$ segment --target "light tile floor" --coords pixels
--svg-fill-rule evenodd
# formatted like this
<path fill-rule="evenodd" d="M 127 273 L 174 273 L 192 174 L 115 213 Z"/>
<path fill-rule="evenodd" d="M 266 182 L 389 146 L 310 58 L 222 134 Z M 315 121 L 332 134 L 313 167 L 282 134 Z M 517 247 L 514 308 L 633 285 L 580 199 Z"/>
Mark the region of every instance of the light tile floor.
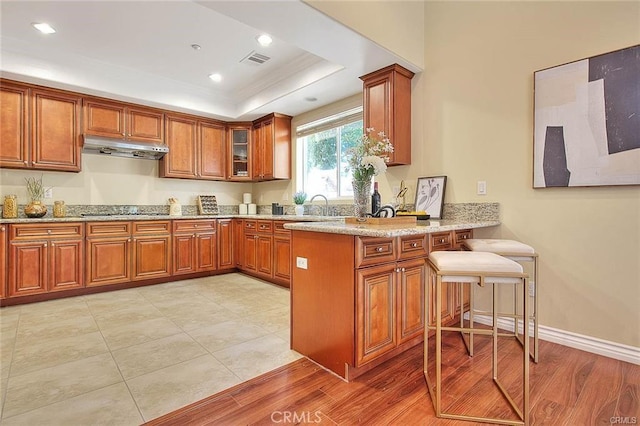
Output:
<path fill-rule="evenodd" d="M 289 349 L 289 290 L 239 274 L 228 274 L 210 277 L 4 308 L 0 308 L 0 425 L 138 425 L 300 358 L 299 354 Z"/>

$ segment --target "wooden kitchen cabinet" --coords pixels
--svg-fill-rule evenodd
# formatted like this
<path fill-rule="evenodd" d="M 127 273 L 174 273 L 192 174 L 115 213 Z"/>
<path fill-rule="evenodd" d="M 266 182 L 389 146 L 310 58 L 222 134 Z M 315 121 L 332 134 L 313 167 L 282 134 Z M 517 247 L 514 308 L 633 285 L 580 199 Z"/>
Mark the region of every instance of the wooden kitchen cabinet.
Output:
<path fill-rule="evenodd" d="M 244 219 L 243 260 L 241 269 L 249 274 L 271 281 L 273 277 L 273 221 L 269 220 L 254 220 Z"/>
<path fill-rule="evenodd" d="M 240 269 L 242 269 L 243 262 L 244 246 L 244 221 L 241 219 L 233 219 L 234 237 L 234 249 L 235 266 Z"/>
<path fill-rule="evenodd" d="M 232 219 L 218 219 L 217 224 L 217 233 L 218 261 L 217 266 L 219 270 L 229 269 L 235 267 L 234 250 L 234 225 Z"/>
<path fill-rule="evenodd" d="M 284 228 L 284 221 L 273 221 L 274 236 L 273 237 L 273 278 L 275 282 L 288 288 L 290 287 L 291 277 L 291 231 Z"/>
<path fill-rule="evenodd" d="M 84 97 L 84 134 L 147 143 L 164 143 L 164 115 L 163 111 L 137 105 L 102 99 Z"/>
<path fill-rule="evenodd" d="M 213 271 L 217 269 L 217 254 L 216 219 L 200 219 L 196 220 L 173 220 L 173 275 L 186 274 L 209 271 Z"/>
<path fill-rule="evenodd" d="M 227 179 L 234 181 L 251 181 L 251 166 L 252 156 L 251 145 L 251 135 L 252 123 L 232 123 L 227 126 L 228 136 L 228 172 Z"/>
<path fill-rule="evenodd" d="M 160 176 L 165 177 L 207 180 L 225 180 L 225 163 L 226 159 L 225 136 L 226 130 L 224 125 L 218 122 L 201 120 L 196 117 L 177 114 L 166 114 L 166 143 L 170 151 L 162 158 L 160 168 Z"/>
<path fill-rule="evenodd" d="M 7 256 L 8 234 L 8 225 L 0 224 L 0 299 L 6 298 L 7 294 Z"/>
<path fill-rule="evenodd" d="M 132 250 L 131 246 L 132 240 L 131 234 L 132 230 L 132 221 L 115 221 L 113 222 L 90 222 L 86 224 L 87 230 L 87 277 L 86 286 L 90 287 L 130 282 L 132 277 L 131 254 Z"/>
<path fill-rule="evenodd" d="M 376 133 L 383 130 L 394 146 L 394 152 L 390 156 L 389 166 L 411 164 L 411 80 L 415 73 L 395 64 L 360 77 L 363 81 L 363 108 L 364 128 L 374 128 Z"/>
<path fill-rule="evenodd" d="M 1 102 L 0 124 L 2 135 L 0 142 L 0 167 L 79 172 L 81 167 L 81 149 L 80 130 L 82 97 L 74 93 L 1 80 L 0 87 L 2 95 Z"/>
<path fill-rule="evenodd" d="M 251 169 L 252 180 L 257 181 L 291 178 L 291 117 L 282 114 L 272 113 L 253 122 L 252 156 Z"/>
<path fill-rule="evenodd" d="M 39 224 L 13 224 L 9 226 L 8 297 L 23 296 L 84 287 L 84 224 L 80 223 L 41 223 Z"/>
<path fill-rule="evenodd" d="M 133 228 L 132 237 L 133 241 L 132 264 L 132 280 L 142 280 L 166 277 L 170 276 L 172 272 L 171 267 L 171 221 L 159 221 L 137 221 L 133 222 Z"/>

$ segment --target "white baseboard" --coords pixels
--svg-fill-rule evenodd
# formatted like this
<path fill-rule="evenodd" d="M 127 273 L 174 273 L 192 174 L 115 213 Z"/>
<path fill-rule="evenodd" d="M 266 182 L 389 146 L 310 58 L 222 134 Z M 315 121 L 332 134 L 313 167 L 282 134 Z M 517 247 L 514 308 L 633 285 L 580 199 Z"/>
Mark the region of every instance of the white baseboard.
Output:
<path fill-rule="evenodd" d="M 539 325 L 538 329 L 539 339 L 600 355 L 619 360 L 635 364 L 640 366 L 640 348 L 600 339 L 545 326 Z M 499 328 L 507 330 L 513 330 L 513 324 L 514 320 L 509 318 L 500 318 L 498 321 Z M 491 317 L 484 315 L 474 315 L 474 321 L 486 325 L 491 325 Z M 531 325 L 529 334 L 533 335 L 533 328 Z M 468 319 L 468 313 L 466 313 L 464 318 Z"/>

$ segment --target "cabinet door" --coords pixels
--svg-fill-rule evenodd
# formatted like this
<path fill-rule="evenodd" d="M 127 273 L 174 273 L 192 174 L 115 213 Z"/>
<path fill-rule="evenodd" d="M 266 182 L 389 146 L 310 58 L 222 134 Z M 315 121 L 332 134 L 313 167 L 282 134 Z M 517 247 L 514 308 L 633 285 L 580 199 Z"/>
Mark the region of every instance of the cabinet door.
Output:
<path fill-rule="evenodd" d="M 139 280 L 164 277 L 171 275 L 171 238 L 168 234 L 163 236 L 155 236 L 133 237 L 133 280 Z"/>
<path fill-rule="evenodd" d="M 245 234 L 243 241 L 243 258 L 242 267 L 244 270 L 253 271 L 255 272 L 257 269 L 257 235 L 253 234 Z"/>
<path fill-rule="evenodd" d="M 76 288 L 80 288 L 84 286 L 84 240 L 54 240 L 49 243 L 50 249 L 49 286 L 48 291 L 56 291 Z"/>
<path fill-rule="evenodd" d="M 229 157 L 228 179 L 233 180 L 244 181 L 251 180 L 251 152 L 250 148 L 251 144 L 251 129 L 250 124 L 240 126 L 236 125 L 228 127 L 229 143 L 228 159 Z"/>
<path fill-rule="evenodd" d="M 416 259 L 409 261 L 401 262 L 397 264 L 398 278 L 398 330 L 399 334 L 398 339 L 399 344 L 411 339 L 422 334 L 424 329 L 425 321 L 425 294 L 426 268 L 424 259 Z"/>
<path fill-rule="evenodd" d="M 363 81 L 363 106 L 364 128 L 374 128 L 376 132 L 384 131 L 394 146 L 394 151 L 390 156 L 389 165 L 402 165 L 411 164 L 411 80 L 414 74 L 396 64 L 361 77 Z"/>
<path fill-rule="evenodd" d="M 278 282 L 283 284 L 287 287 L 290 287 L 291 273 L 291 246 L 290 237 L 274 236 L 273 243 L 274 262 L 273 265 L 273 276 Z"/>
<path fill-rule="evenodd" d="M 0 299 L 4 299 L 7 295 L 7 250 L 8 238 L 7 225 L 0 225 Z"/>
<path fill-rule="evenodd" d="M 240 219 L 233 219 L 234 235 L 234 255 L 235 259 L 236 267 L 241 268 L 243 264 L 244 250 L 244 221 Z"/>
<path fill-rule="evenodd" d="M 226 141 L 225 137 L 226 131 L 224 126 L 216 123 L 200 122 L 200 149 L 198 158 L 199 164 L 199 177 L 207 179 L 225 179 L 226 171 L 225 162 L 226 164 Z"/>
<path fill-rule="evenodd" d="M 121 139 L 126 137 L 125 110 L 124 104 L 110 102 L 89 98 L 85 98 L 83 107 L 84 115 L 84 134 L 98 136 L 116 138 Z"/>
<path fill-rule="evenodd" d="M 357 353 L 356 366 L 360 366 L 395 348 L 397 344 L 396 321 L 396 270 L 395 263 L 359 269 L 356 271 L 357 289 L 356 318 L 356 339 Z"/>
<path fill-rule="evenodd" d="M 262 158 L 261 163 L 261 180 L 270 180 L 274 178 L 274 120 L 268 120 L 262 123 L 261 146 L 260 150 Z"/>
<path fill-rule="evenodd" d="M 258 235 L 257 242 L 257 272 L 258 272 L 270 278 L 272 274 L 273 264 L 272 266 L 273 260 L 273 246 L 273 237 L 264 235 Z"/>
<path fill-rule="evenodd" d="M 18 241 L 10 243 L 9 260 L 9 281 L 8 296 L 11 297 L 43 293 L 47 292 L 48 270 L 48 245 L 47 241 L 41 241 L 27 242 Z"/>
<path fill-rule="evenodd" d="M 139 107 L 128 107 L 127 112 L 127 133 L 126 138 L 132 141 L 160 143 L 164 143 L 164 115 L 162 111 Z"/>
<path fill-rule="evenodd" d="M 195 234 L 187 234 L 183 235 L 173 235 L 173 274 L 176 275 L 196 272 L 196 262 L 195 258 L 196 254 L 196 243 Z"/>
<path fill-rule="evenodd" d="M 10 84 L 3 81 L 0 87 L 0 167 L 23 168 L 29 167 L 29 151 L 28 114 L 29 110 L 28 95 L 29 91 L 28 87 Z"/>
<path fill-rule="evenodd" d="M 219 219 L 217 226 L 217 236 L 218 240 L 217 244 L 218 260 L 218 269 L 226 269 L 235 267 L 234 256 L 234 249 L 233 244 L 234 240 L 233 235 L 233 223 L 232 219 Z"/>
<path fill-rule="evenodd" d="M 131 260 L 130 238 L 126 238 L 92 239 L 87 241 L 87 273 L 88 275 L 86 285 L 87 287 L 121 283 L 131 281 Z"/>
<path fill-rule="evenodd" d="M 217 254 L 216 233 L 205 233 L 203 234 L 197 234 L 196 238 L 197 252 L 197 271 L 211 271 L 216 269 L 217 263 Z"/>
<path fill-rule="evenodd" d="M 253 126 L 252 133 L 251 156 L 252 160 L 251 165 L 251 176 L 254 181 L 262 180 L 262 175 L 264 158 L 263 147 L 264 149 L 263 140 L 263 128 L 261 124 L 257 124 Z"/>
<path fill-rule="evenodd" d="M 197 130 L 197 124 L 196 120 L 179 116 L 166 115 L 166 143 L 169 149 L 169 153 L 164 156 L 161 161 L 160 173 L 162 177 L 191 178 L 197 178 L 196 158 Z"/>
<path fill-rule="evenodd" d="M 38 169 L 69 171 L 80 171 L 81 149 L 80 137 L 81 97 L 74 95 L 38 89 L 31 89 L 32 106 L 31 125 L 31 147 L 32 167 Z"/>

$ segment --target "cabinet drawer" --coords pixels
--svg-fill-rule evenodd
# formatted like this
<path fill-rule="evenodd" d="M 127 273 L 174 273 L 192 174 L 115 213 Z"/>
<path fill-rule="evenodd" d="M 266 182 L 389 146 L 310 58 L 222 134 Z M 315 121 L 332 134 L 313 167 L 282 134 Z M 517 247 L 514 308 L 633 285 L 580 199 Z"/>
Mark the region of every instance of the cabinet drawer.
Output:
<path fill-rule="evenodd" d="M 87 237 L 116 237 L 131 236 L 132 222 L 126 221 L 117 221 L 115 222 L 99 222 L 87 223 Z"/>
<path fill-rule="evenodd" d="M 356 237 L 355 241 L 356 245 L 356 257 L 355 262 L 357 267 L 393 261 L 396 259 L 396 248 L 394 243 L 395 239 L 391 238 L 361 237 Z"/>
<path fill-rule="evenodd" d="M 428 252 L 428 245 L 426 235 L 416 236 L 404 236 L 399 238 L 399 259 L 407 259 L 417 257 L 423 257 L 427 256 Z"/>
<path fill-rule="evenodd" d="M 272 234 L 273 230 L 273 222 L 268 220 L 258 220 L 257 223 L 257 229 L 259 233 Z"/>
<path fill-rule="evenodd" d="M 284 228 L 285 221 L 273 221 L 273 227 L 274 233 L 279 234 L 286 235 L 290 235 L 291 231 L 287 229 Z"/>
<path fill-rule="evenodd" d="M 215 232 L 216 224 L 216 220 L 173 220 L 173 233 L 185 233 L 204 232 L 208 232 L 212 233 Z"/>
<path fill-rule="evenodd" d="M 257 221 L 255 220 L 244 220 L 244 228 L 245 232 L 253 232 L 257 231 Z"/>
<path fill-rule="evenodd" d="M 156 235 L 169 234 L 171 230 L 171 224 L 168 220 L 166 221 L 137 221 L 133 222 L 133 235 Z"/>
<path fill-rule="evenodd" d="M 11 230 L 9 235 L 11 240 L 30 240 L 42 238 L 69 237 L 83 237 L 84 233 L 84 223 L 61 223 L 57 224 L 49 223 L 43 223 L 41 224 L 13 224 L 9 226 Z"/>
<path fill-rule="evenodd" d="M 441 232 L 437 233 L 429 234 L 429 245 L 430 251 L 445 250 L 453 248 L 452 237 L 452 232 Z"/>
<path fill-rule="evenodd" d="M 458 249 L 465 240 L 473 238 L 473 231 L 470 229 L 465 229 L 463 230 L 456 230 L 455 233 L 455 245 Z"/>

